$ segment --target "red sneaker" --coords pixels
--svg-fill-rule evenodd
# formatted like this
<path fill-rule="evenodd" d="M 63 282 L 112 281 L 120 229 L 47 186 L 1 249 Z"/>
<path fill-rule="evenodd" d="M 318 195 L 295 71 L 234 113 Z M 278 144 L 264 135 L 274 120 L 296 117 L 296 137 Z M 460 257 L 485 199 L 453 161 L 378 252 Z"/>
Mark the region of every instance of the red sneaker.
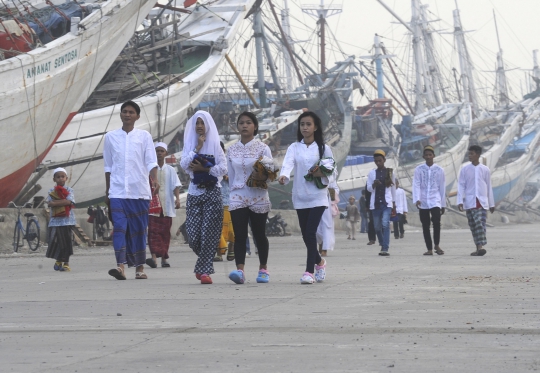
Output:
<path fill-rule="evenodd" d="M 210 276 L 206 274 L 203 274 L 200 276 L 201 284 L 212 284 L 212 280 Z"/>

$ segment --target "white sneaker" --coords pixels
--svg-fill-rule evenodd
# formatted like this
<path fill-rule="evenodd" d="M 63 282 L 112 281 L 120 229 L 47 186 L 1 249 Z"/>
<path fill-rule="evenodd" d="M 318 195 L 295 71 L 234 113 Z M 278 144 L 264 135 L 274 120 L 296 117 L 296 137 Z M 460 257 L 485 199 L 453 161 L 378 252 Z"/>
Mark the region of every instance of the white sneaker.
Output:
<path fill-rule="evenodd" d="M 314 275 L 308 272 L 305 272 L 302 277 L 301 280 L 301 284 L 312 284 L 315 282 L 315 278 L 312 276 Z"/>
<path fill-rule="evenodd" d="M 317 282 L 322 282 L 325 280 L 326 274 L 326 270 L 325 270 L 327 262 L 324 259 L 324 263 L 322 266 L 316 265 L 315 268 L 315 278 Z"/>

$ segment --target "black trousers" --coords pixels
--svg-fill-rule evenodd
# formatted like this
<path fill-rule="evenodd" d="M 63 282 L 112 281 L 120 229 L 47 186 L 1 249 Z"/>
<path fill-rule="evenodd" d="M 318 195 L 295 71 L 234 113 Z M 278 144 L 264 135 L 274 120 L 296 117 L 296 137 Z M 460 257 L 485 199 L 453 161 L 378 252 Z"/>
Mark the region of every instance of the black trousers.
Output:
<path fill-rule="evenodd" d="M 314 273 L 316 264 L 320 263 L 322 259 L 318 251 L 317 244 L 316 233 L 322 216 L 327 207 L 324 206 L 320 206 L 316 207 L 303 209 L 296 209 L 303 239 L 306 246 L 307 252 L 306 272 Z"/>
<path fill-rule="evenodd" d="M 441 215 L 441 209 L 438 207 L 430 209 L 419 209 L 420 220 L 422 224 L 423 234 L 427 249 L 429 250 L 433 250 L 433 243 L 438 246 L 440 241 Z M 431 223 L 433 223 L 433 242 L 431 238 L 430 227 Z"/>
<path fill-rule="evenodd" d="M 397 238 L 399 238 L 399 234 L 404 234 L 405 230 L 404 229 L 404 222 L 403 224 L 404 219 L 404 215 L 402 214 L 397 214 L 399 219 L 398 221 L 394 221 L 393 224 L 394 237 Z"/>
<path fill-rule="evenodd" d="M 374 220 L 373 215 L 371 210 L 370 209 L 368 216 L 369 216 L 368 231 L 368 237 L 369 241 L 374 242 L 378 241 L 377 240 L 376 232 L 375 229 L 374 224 Z"/>
<path fill-rule="evenodd" d="M 247 208 L 247 207 L 230 211 L 231 218 L 235 237 L 234 249 L 235 255 L 235 261 L 236 265 L 245 264 L 246 251 L 247 251 L 246 245 L 248 234 L 248 226 L 251 221 L 251 228 L 254 240 L 257 248 L 260 265 L 265 266 L 267 263 L 269 251 L 269 243 L 265 233 L 268 213 L 256 213 Z"/>

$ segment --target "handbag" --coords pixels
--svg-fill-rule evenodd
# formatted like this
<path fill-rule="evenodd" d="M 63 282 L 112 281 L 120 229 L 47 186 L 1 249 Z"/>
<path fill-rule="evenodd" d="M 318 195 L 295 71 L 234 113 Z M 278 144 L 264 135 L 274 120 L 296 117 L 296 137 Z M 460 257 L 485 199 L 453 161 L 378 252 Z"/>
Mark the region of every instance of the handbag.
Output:
<path fill-rule="evenodd" d="M 161 214 L 162 208 L 161 202 L 158 194 L 154 194 L 155 189 L 151 186 L 152 196 L 149 207 L 149 214 Z M 150 179 L 150 185 L 152 185 L 153 180 L 150 176 L 149 181 Z"/>

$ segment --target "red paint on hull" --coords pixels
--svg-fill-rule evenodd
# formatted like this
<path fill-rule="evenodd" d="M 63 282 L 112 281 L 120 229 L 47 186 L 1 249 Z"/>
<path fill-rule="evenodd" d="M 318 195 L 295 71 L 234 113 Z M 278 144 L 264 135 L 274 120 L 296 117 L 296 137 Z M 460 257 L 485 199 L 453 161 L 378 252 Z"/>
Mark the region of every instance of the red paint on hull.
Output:
<path fill-rule="evenodd" d="M 76 114 L 78 113 L 73 111 L 68 117 L 58 133 L 54 139 L 44 152 L 39 155 L 38 158 L 31 161 L 21 168 L 9 175 L 1 179 L 0 180 L 0 207 L 6 207 L 10 201 L 14 199 L 24 186 L 33 172 L 34 172 L 37 166 L 44 158 Z"/>

